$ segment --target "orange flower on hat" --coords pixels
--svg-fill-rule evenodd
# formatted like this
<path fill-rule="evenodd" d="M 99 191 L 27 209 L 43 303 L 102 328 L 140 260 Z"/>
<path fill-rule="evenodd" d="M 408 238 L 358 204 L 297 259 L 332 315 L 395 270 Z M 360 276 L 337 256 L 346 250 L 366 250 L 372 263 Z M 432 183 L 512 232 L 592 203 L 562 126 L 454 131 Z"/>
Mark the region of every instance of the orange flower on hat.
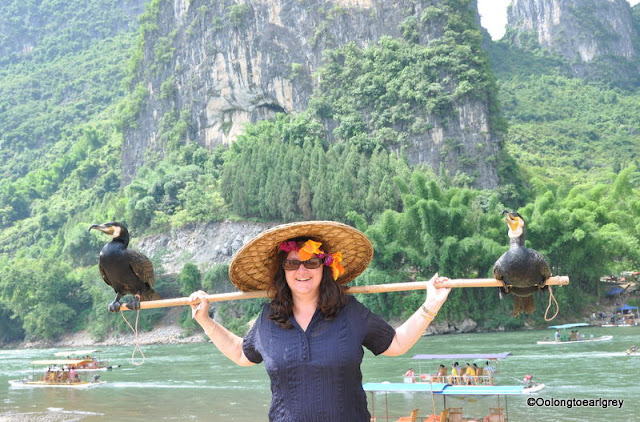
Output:
<path fill-rule="evenodd" d="M 343 274 L 344 274 L 344 268 L 340 263 L 342 260 L 342 254 L 341 252 L 337 252 L 329 256 L 331 256 L 332 257 L 332 261 L 329 266 L 332 270 L 334 280 L 338 280 L 336 279 Z"/>
<path fill-rule="evenodd" d="M 301 260 L 305 261 L 313 257 L 313 255 L 320 254 L 324 254 L 324 252 L 318 248 L 323 244 L 309 239 L 305 242 L 303 246 L 299 251 L 299 256 Z"/>
<path fill-rule="evenodd" d="M 279 250 L 289 252 L 297 249 L 300 260 L 305 261 L 313 257 L 314 255 L 323 260 L 324 265 L 331 268 L 334 280 L 343 275 L 345 271 L 343 267 L 340 263 L 343 260 L 341 252 L 336 252 L 332 254 L 325 253 L 320 247 L 323 244 L 309 239 L 298 250 L 298 245 L 293 241 L 288 241 L 284 242 L 279 245 Z"/>

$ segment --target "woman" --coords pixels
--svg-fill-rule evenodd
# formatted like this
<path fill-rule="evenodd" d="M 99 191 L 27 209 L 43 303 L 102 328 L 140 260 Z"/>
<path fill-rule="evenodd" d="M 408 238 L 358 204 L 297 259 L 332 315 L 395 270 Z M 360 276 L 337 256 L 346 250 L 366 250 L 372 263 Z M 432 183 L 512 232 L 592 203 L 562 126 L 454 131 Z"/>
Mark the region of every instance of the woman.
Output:
<path fill-rule="evenodd" d="M 269 290 L 273 299 L 265 305 L 259 317 L 244 338 L 238 337 L 210 318 L 204 291 L 194 292 L 190 297 L 194 317 L 218 349 L 236 364 L 246 366 L 264 362 L 271 381 L 272 399 L 268 420 L 281 422 L 326 421 L 370 421 L 370 416 L 362 383 L 361 365 L 365 347 L 376 355 L 398 356 L 409 350 L 424 332 L 446 299 L 450 289 L 435 286 L 445 279 L 435 275 L 427 284 L 426 302 L 396 330 L 353 298 L 344 293 L 345 285 L 366 269 L 372 258 L 373 248 L 366 236 L 352 227 L 337 222 L 317 221 L 281 225 L 266 231 L 243 246 L 232 260 L 229 270 L 230 280 L 242 290 Z"/>

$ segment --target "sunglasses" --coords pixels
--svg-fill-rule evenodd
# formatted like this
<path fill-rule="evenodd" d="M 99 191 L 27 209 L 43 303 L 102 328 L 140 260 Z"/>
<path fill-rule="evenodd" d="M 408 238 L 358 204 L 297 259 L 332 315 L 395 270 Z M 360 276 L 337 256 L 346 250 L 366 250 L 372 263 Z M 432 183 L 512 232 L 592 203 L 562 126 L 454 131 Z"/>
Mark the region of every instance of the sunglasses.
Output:
<path fill-rule="evenodd" d="M 284 270 L 297 270 L 300 266 L 300 264 L 303 264 L 305 268 L 310 269 L 316 269 L 323 265 L 323 259 L 317 257 L 313 257 L 308 260 L 304 261 L 296 260 L 284 259 L 282 265 Z"/>

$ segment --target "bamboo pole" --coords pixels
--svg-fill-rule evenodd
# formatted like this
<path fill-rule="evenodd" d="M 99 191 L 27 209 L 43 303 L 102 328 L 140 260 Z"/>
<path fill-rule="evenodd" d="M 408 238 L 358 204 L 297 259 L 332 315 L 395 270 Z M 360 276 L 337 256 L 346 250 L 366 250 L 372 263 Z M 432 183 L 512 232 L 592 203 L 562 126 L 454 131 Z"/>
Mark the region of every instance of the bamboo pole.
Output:
<path fill-rule="evenodd" d="M 349 294 L 361 294 L 421 290 L 426 289 L 427 281 L 414 281 L 416 282 L 395 283 L 372 285 L 348 286 L 346 292 Z M 438 287 L 464 288 L 469 287 L 499 287 L 503 285 L 501 281 L 494 279 L 486 278 L 488 279 L 452 279 L 438 283 Z M 261 298 L 269 297 L 267 291 L 262 290 L 258 291 L 250 291 L 246 292 L 240 291 L 228 293 L 206 295 L 206 301 L 213 302 Z M 140 309 L 146 309 L 189 305 L 188 297 L 177 298 L 148 301 L 144 301 L 140 303 Z M 552 286 L 559 286 L 569 284 L 569 276 L 553 276 L 546 280 L 545 284 Z M 130 310 L 125 303 L 121 305 L 121 311 L 126 310 Z"/>

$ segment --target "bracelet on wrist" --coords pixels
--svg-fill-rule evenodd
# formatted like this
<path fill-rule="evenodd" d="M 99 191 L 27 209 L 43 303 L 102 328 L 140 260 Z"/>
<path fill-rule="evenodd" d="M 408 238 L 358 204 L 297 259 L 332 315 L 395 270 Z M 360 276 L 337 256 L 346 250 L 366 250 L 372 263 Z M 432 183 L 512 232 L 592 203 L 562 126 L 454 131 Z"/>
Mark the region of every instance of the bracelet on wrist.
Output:
<path fill-rule="evenodd" d="M 425 304 L 423 304 L 420 309 L 421 309 L 422 316 L 430 321 L 433 321 L 437 315 L 437 312 L 433 312 L 428 309 Z"/>

